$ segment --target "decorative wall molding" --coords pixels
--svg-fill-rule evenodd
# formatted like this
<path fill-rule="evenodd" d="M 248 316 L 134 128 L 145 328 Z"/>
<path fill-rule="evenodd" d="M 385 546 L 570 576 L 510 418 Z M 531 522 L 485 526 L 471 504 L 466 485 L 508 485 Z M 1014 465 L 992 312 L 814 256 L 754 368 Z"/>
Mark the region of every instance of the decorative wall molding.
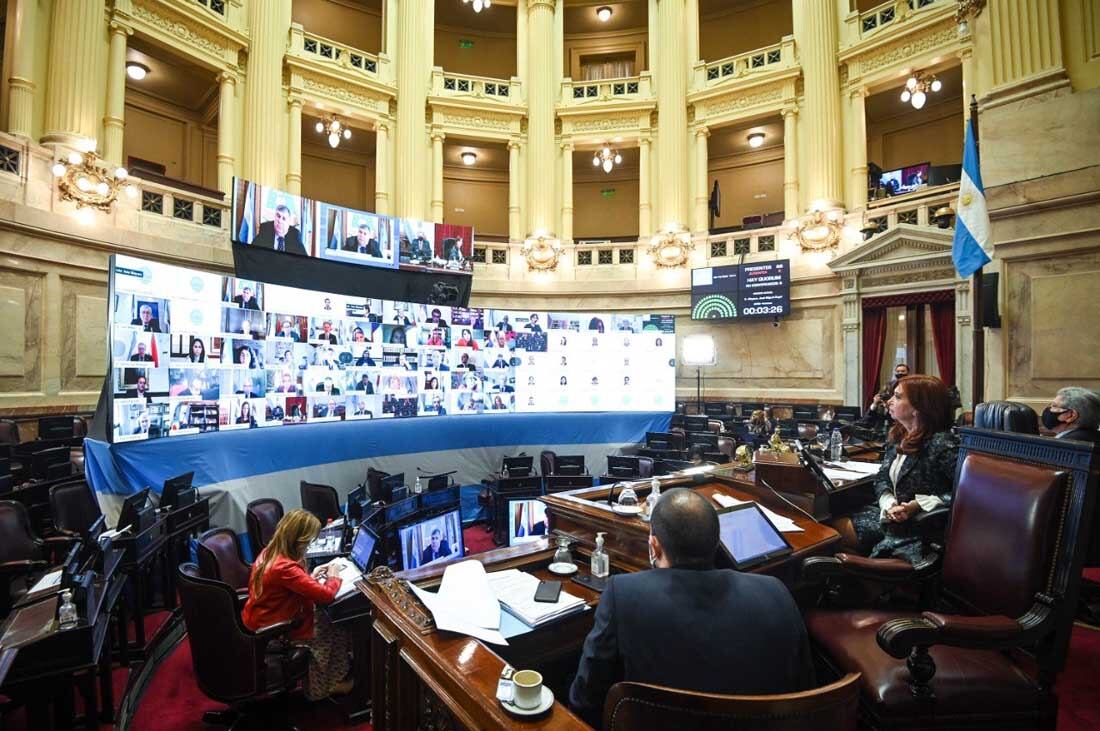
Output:
<path fill-rule="evenodd" d="M 187 14 L 164 0 L 132 0 L 129 14 L 135 25 L 148 34 L 163 40 L 186 54 L 192 54 L 197 50 L 202 52 L 221 69 L 236 65 L 238 53 L 247 47 L 247 38 L 228 27 L 202 21 L 196 16 Z"/>
<path fill-rule="evenodd" d="M 329 100 L 336 100 L 384 115 L 389 113 L 389 97 L 381 94 L 373 93 L 361 87 L 355 87 L 349 84 L 334 83 L 318 77 L 301 74 L 301 88 L 308 93 L 312 93 Z"/>

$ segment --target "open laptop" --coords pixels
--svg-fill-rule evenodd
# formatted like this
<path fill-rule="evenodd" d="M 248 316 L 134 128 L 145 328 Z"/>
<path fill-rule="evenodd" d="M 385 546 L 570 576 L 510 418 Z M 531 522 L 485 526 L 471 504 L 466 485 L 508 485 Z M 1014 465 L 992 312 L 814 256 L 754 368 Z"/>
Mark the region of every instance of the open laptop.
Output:
<path fill-rule="evenodd" d="M 338 560 L 339 569 L 337 574 L 342 582 L 341 586 L 335 597 L 338 600 L 354 591 L 356 582 L 368 571 L 377 543 L 377 536 L 365 524 L 361 524 L 357 532 L 347 559 Z"/>

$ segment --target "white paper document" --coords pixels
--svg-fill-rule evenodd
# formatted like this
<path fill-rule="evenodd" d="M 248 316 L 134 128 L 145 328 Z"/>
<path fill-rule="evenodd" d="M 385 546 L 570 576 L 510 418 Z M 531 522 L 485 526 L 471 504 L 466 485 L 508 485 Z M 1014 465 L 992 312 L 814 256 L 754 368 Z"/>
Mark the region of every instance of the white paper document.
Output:
<path fill-rule="evenodd" d="M 493 644 L 504 645 L 509 644 L 500 632 L 500 606 L 495 594 L 490 586 L 482 564 L 474 559 L 449 565 L 445 570 L 439 591 L 433 594 L 410 583 L 410 588 L 431 612 L 437 628 L 468 635 Z"/>
<path fill-rule="evenodd" d="M 785 516 L 781 515 L 758 503 L 757 505 L 771 521 L 780 532 L 786 533 L 803 532 L 803 529 L 796 524 L 793 520 Z M 713 498 L 721 507 L 732 507 L 738 505 L 744 504 L 752 501 L 743 501 L 721 493 L 714 493 Z"/>
<path fill-rule="evenodd" d="M 538 578 L 517 569 L 512 569 L 488 574 L 488 581 L 498 600 L 527 625 L 534 627 L 541 625 L 577 611 L 581 611 L 587 606 L 584 600 L 563 590 L 559 595 L 557 602 L 551 603 L 534 601 L 534 595 L 540 582 Z"/>
<path fill-rule="evenodd" d="M 873 462 L 846 461 L 844 462 L 825 462 L 823 466 L 827 472 L 831 469 L 853 473 L 857 474 L 862 477 L 873 475 L 879 472 L 881 465 Z"/>
<path fill-rule="evenodd" d="M 28 594 L 32 594 L 36 592 L 47 590 L 55 587 L 60 584 L 62 577 L 62 569 L 57 569 L 42 576 L 29 591 Z"/>

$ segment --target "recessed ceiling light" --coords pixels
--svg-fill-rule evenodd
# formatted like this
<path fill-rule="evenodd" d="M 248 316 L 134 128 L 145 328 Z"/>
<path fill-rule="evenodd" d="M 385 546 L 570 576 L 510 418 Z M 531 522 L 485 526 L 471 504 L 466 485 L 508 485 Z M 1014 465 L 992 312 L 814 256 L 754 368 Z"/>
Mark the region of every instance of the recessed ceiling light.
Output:
<path fill-rule="evenodd" d="M 468 151 L 461 153 L 461 158 L 463 163 L 468 166 L 474 165 L 477 159 L 477 156 L 474 152 Z"/>
<path fill-rule="evenodd" d="M 126 62 L 126 72 L 129 77 L 130 78 L 136 81 L 140 81 L 146 78 L 150 70 L 147 66 L 136 62 Z"/>
<path fill-rule="evenodd" d="M 607 6 L 603 6 L 598 8 L 596 12 L 597 18 L 602 22 L 608 22 L 612 16 L 613 12 L 611 8 Z"/>
<path fill-rule="evenodd" d="M 753 148 L 758 148 L 762 146 L 765 140 L 765 134 L 762 132 L 753 132 L 748 135 L 747 138 L 749 146 Z"/>

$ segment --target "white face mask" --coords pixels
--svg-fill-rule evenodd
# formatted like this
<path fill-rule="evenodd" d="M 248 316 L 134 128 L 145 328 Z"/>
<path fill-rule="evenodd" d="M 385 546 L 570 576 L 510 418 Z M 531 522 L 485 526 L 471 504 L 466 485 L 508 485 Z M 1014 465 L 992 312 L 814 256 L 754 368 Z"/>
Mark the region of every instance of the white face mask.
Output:
<path fill-rule="evenodd" d="M 651 568 L 657 568 L 657 559 L 653 552 L 651 546 L 648 550 L 648 555 L 649 561 Z"/>

